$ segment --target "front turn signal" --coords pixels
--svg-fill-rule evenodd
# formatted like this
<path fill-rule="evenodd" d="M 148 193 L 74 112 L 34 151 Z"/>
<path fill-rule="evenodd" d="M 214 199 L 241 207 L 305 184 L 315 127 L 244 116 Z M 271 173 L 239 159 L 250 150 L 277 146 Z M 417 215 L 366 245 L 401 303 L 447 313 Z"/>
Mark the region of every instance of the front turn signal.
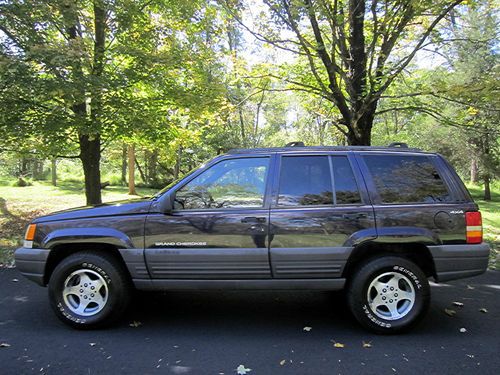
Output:
<path fill-rule="evenodd" d="M 36 228 L 36 224 L 30 224 L 27 229 L 26 232 L 24 242 L 24 247 L 32 248 L 31 247 L 33 246 L 33 241 L 35 236 Z"/>

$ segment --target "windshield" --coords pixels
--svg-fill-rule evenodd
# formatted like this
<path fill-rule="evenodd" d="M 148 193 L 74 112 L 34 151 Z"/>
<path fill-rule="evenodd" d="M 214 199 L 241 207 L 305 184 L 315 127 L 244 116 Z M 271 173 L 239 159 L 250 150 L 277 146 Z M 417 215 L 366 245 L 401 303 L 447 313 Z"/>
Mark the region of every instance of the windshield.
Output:
<path fill-rule="evenodd" d="M 204 164 L 200 166 L 200 167 L 192 169 L 192 170 L 184 174 L 180 177 L 176 179 L 152 196 L 153 200 L 159 197 L 168 191 L 174 186 L 182 180 L 192 174 L 196 171 L 204 167 L 206 165 Z"/>

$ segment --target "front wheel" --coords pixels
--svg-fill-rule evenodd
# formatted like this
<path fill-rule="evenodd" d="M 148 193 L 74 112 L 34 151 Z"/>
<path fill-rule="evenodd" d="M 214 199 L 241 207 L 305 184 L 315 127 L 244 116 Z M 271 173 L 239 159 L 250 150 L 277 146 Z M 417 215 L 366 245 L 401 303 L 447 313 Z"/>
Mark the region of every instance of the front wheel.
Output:
<path fill-rule="evenodd" d="M 377 333 L 394 333 L 408 330 L 418 322 L 425 314 L 428 309 L 430 300 L 430 290 L 428 281 L 425 275 L 417 265 L 405 258 L 394 256 L 386 256 L 369 261 L 356 270 L 351 279 L 348 288 L 348 300 L 351 311 L 358 321 L 365 327 Z"/>
<path fill-rule="evenodd" d="M 127 307 L 129 299 L 129 279 L 122 264 L 109 254 L 91 251 L 75 253 L 62 260 L 52 273 L 49 283 L 49 297 L 51 305 L 57 316 L 65 323 L 76 328 L 89 329 L 102 327 L 111 324 L 121 316 Z"/>

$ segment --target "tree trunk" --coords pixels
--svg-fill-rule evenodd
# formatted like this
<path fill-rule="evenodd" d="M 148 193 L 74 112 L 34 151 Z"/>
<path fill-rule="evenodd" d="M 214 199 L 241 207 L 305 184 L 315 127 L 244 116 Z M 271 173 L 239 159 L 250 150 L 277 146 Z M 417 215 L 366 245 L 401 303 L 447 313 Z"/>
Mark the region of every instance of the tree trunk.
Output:
<path fill-rule="evenodd" d="M 134 145 L 129 145 L 128 148 L 128 171 L 129 179 L 128 184 L 129 190 L 128 194 L 131 195 L 137 195 L 137 193 L 135 187 L 135 150 Z"/>
<path fill-rule="evenodd" d="M 180 171 L 180 167 L 182 155 L 182 147 L 179 146 L 177 154 L 176 162 L 174 170 L 174 180 L 177 180 L 179 177 Z"/>
<path fill-rule="evenodd" d="M 100 166 L 101 149 L 100 151 L 101 143 L 99 134 L 92 136 L 85 134 L 80 134 L 79 137 L 80 153 L 80 157 L 83 166 L 85 181 L 85 189 L 87 206 L 88 205 L 102 204 L 101 191 Z"/>
<path fill-rule="evenodd" d="M 147 184 L 147 177 L 144 173 L 144 172 L 139 163 L 136 157 L 135 158 L 135 166 L 136 166 L 138 170 L 142 180 L 144 184 Z"/>
<path fill-rule="evenodd" d="M 477 160 L 474 158 L 473 157 L 471 161 L 470 176 L 470 183 L 473 184 L 477 184 L 478 180 L 478 169 Z"/>
<path fill-rule="evenodd" d="M 360 116 L 354 112 L 347 134 L 347 138 L 349 145 L 370 146 L 371 144 L 371 133 L 376 110 L 377 109 L 378 101 L 374 101 L 364 112 L 364 114 Z"/>
<path fill-rule="evenodd" d="M 487 173 L 484 177 L 484 200 L 487 201 L 491 201 L 490 181 L 490 175 L 488 174 Z"/>
<path fill-rule="evenodd" d="M 246 144 L 246 137 L 244 120 L 243 116 L 243 112 L 240 106 L 238 109 L 240 127 L 241 137 L 242 146 L 245 146 Z"/>
<path fill-rule="evenodd" d="M 40 160 L 36 158 L 35 158 L 33 159 L 32 160 L 32 174 L 33 180 L 41 180 L 43 176 L 43 161 Z"/>
<path fill-rule="evenodd" d="M 147 172 L 148 178 L 148 184 L 152 187 L 156 187 L 158 184 L 157 172 L 158 156 L 158 152 L 157 150 L 153 150 L 150 154 L 148 166 L 148 174 Z"/>
<path fill-rule="evenodd" d="M 122 155 L 121 174 L 121 181 L 123 185 L 126 185 L 127 183 L 127 158 L 127 148 L 126 144 L 123 144 L 122 147 Z"/>
<path fill-rule="evenodd" d="M 51 181 L 53 186 L 57 186 L 57 160 L 56 158 L 52 158 L 51 161 Z"/>

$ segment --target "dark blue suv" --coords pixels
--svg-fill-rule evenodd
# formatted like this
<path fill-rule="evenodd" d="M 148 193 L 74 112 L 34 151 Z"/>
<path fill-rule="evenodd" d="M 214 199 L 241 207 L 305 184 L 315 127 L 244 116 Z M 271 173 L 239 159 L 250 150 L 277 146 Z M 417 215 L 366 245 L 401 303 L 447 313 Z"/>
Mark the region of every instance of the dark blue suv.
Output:
<path fill-rule="evenodd" d="M 447 162 L 439 155 L 403 147 L 299 147 L 234 150 L 217 158 L 151 198 L 107 204 L 65 211 L 38 218 L 28 227 L 24 246 L 16 251 L 16 265 L 24 275 L 41 285 L 48 285 L 50 301 L 57 315 L 65 322 L 77 328 L 92 328 L 106 325 L 118 319 L 127 306 L 131 290 L 274 289 L 346 290 L 347 300 L 353 314 L 362 325 L 377 332 L 391 333 L 406 330 L 422 318 L 428 307 L 430 294 L 428 278 L 432 277 L 438 282 L 477 275 L 486 271 L 490 247 L 482 242 L 481 214 L 461 180 Z"/>

